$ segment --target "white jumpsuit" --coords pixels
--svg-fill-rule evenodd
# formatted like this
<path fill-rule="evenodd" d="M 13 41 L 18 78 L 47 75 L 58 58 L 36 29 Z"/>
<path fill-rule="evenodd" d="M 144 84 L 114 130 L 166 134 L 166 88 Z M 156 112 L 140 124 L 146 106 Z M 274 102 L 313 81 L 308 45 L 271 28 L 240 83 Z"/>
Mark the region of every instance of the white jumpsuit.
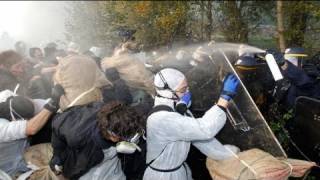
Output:
<path fill-rule="evenodd" d="M 208 110 L 202 118 L 194 118 L 180 115 L 179 113 L 174 112 L 162 111 L 156 112 L 150 115 L 147 120 L 147 164 L 153 160 L 154 160 L 150 166 L 157 169 L 166 170 L 175 168 L 185 162 L 190 148 L 191 143 L 207 156 L 214 159 L 223 159 L 233 156 L 230 152 L 226 150 L 224 146 L 217 140 L 214 137 L 221 129 L 224 125 L 226 121 L 226 114 L 219 106 L 214 106 Z M 145 171 L 143 179 L 146 180 L 192 180 L 191 172 L 186 164 L 175 171 L 171 172 L 161 172 L 154 170 L 149 167 Z M 173 107 L 173 100 L 157 97 L 155 99 L 155 106 L 162 105 Z"/>

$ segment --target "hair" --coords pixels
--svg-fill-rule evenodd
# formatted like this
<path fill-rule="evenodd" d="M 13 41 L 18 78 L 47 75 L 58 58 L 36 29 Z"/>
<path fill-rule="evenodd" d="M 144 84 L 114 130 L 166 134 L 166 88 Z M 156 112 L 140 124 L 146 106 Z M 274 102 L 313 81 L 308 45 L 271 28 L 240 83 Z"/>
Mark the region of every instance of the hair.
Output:
<path fill-rule="evenodd" d="M 29 49 L 29 53 L 30 57 L 34 58 L 35 57 L 35 53 L 37 50 L 41 51 L 41 49 L 37 47 L 33 47 Z"/>
<path fill-rule="evenodd" d="M 16 77 L 9 71 L 5 69 L 0 69 L 0 91 L 2 91 L 8 89 L 12 91 L 14 90 L 14 89 L 17 85 L 19 83 Z"/>
<path fill-rule="evenodd" d="M 134 107 L 127 106 L 117 101 L 111 101 L 111 102 L 103 106 L 100 111 L 99 111 L 97 116 L 98 118 L 98 126 L 104 138 L 109 139 L 110 135 L 108 131 L 115 133 L 115 135 L 119 136 L 122 140 L 130 138 L 136 134 L 138 132 L 142 132 L 145 126 L 143 122 L 144 118 L 143 116 L 139 115 L 139 114 L 134 108 Z"/>
<path fill-rule="evenodd" d="M 13 50 L 6 50 L 8 51 L 4 51 L 0 53 L 0 65 L 3 65 L 6 69 L 10 69 L 11 67 L 12 66 L 17 63 L 22 61 L 22 56 L 20 54 Z"/>

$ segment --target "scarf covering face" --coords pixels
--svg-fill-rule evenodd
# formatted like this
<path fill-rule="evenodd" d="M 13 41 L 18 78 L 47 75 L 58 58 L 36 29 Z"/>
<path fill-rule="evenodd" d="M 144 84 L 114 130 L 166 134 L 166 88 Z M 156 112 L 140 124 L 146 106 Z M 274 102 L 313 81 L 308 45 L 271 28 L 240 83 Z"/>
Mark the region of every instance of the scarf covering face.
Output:
<path fill-rule="evenodd" d="M 61 85 L 64 89 L 65 95 L 61 97 L 60 102 L 60 108 L 62 111 L 69 107 L 88 104 L 92 102 L 98 101 L 102 101 L 102 94 L 100 88 L 107 85 L 113 85 L 104 75 L 93 60 L 86 56 L 80 55 L 70 55 L 60 60 L 54 78 L 54 82 Z"/>

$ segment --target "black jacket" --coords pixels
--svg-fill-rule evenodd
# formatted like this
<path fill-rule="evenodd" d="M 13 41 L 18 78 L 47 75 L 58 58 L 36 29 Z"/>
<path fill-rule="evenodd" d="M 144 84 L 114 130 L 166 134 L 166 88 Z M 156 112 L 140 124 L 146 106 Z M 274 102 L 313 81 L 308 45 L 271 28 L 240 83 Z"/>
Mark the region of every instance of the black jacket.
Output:
<path fill-rule="evenodd" d="M 103 139 L 98 128 L 96 115 L 103 105 L 103 103 L 97 102 L 86 105 L 73 107 L 54 117 L 53 122 L 52 140 L 53 156 L 51 163 L 55 163 L 59 162 L 63 167 L 63 175 L 70 179 L 77 179 L 87 172 L 93 167 L 101 162 L 104 157 L 103 150 L 108 148 L 114 144 Z"/>

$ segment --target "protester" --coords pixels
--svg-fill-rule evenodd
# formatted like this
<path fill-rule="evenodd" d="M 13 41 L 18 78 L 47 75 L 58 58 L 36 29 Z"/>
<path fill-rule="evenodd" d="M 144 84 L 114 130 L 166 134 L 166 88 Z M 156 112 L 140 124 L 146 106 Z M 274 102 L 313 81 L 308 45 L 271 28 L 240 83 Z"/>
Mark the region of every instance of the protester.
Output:
<path fill-rule="evenodd" d="M 27 47 L 26 43 L 22 41 L 17 41 L 19 42 L 16 42 L 14 46 L 16 51 L 23 57 L 26 57 L 27 56 L 26 51 Z"/>
<path fill-rule="evenodd" d="M 16 95 L 14 91 L 9 90 L 5 90 L 0 92 L 0 169 L 3 170 L 11 176 L 14 177 L 19 174 L 28 170 L 26 163 L 23 159 L 23 154 L 25 150 L 29 144 L 28 137 L 36 134 L 46 123 L 52 114 L 56 112 L 59 108 L 59 101 L 64 92 L 60 85 L 56 85 L 52 92 L 51 100 L 47 103 L 43 100 L 34 100 L 27 98 L 23 96 Z"/>
<path fill-rule="evenodd" d="M 121 148 L 117 142 L 124 141 L 128 141 L 138 133 L 143 131 L 142 117 L 139 116 L 133 108 L 114 101 L 105 105 L 100 102 L 96 102 L 85 105 L 72 108 L 58 116 L 54 121 L 54 127 L 52 143 L 54 150 L 54 154 L 50 165 L 57 174 L 60 169 L 64 176 L 70 179 L 92 179 L 96 180 L 105 179 L 105 180 L 112 179 L 118 180 L 122 179 L 126 179 L 121 167 L 121 163 L 116 153 L 128 151 Z M 132 148 L 130 144 L 129 150 Z"/>
<path fill-rule="evenodd" d="M 33 47 L 29 49 L 29 54 L 31 58 L 31 61 L 34 65 L 39 63 L 42 62 L 44 57 L 41 49 L 37 47 Z"/>
<path fill-rule="evenodd" d="M 154 84 L 157 94 L 155 98 L 154 107 L 147 120 L 147 163 L 148 167 L 145 172 L 143 180 L 160 179 L 177 179 L 181 180 L 186 179 L 192 179 L 191 172 L 187 165 L 184 162 L 187 157 L 191 143 L 197 147 L 200 151 L 213 159 L 223 159 L 231 157 L 231 153 L 217 140 L 213 137 L 221 130 L 226 121 L 226 116 L 225 112 L 229 102 L 236 94 L 239 82 L 234 75 L 230 75 L 226 76 L 220 98 L 215 106 L 208 110 L 202 118 L 194 118 L 188 108 L 191 104 L 191 94 L 188 90 L 188 84 L 186 78 L 180 71 L 170 68 L 166 68 L 157 73 L 154 79 Z M 233 146 L 230 146 L 235 152 L 237 148 Z"/>

